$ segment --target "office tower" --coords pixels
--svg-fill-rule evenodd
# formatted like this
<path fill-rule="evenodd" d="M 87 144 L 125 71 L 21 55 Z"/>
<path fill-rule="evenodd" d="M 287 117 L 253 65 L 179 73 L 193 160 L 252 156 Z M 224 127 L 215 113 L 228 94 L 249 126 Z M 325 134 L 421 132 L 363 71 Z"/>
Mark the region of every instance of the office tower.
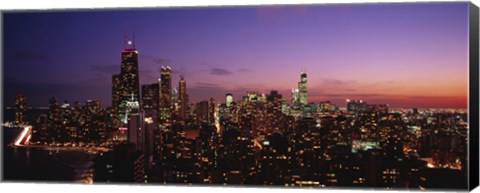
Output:
<path fill-rule="evenodd" d="M 173 86 L 172 93 L 172 102 L 173 106 L 177 105 L 179 101 L 179 95 L 178 90 L 174 87 Z"/>
<path fill-rule="evenodd" d="M 142 131 L 143 118 L 143 114 L 139 107 L 139 103 L 135 99 L 133 95 L 132 95 L 131 99 L 127 102 L 127 108 L 126 115 L 128 118 L 127 122 L 128 124 L 128 141 L 133 144 L 134 144 L 135 148 L 140 151 L 144 151 L 145 149 L 145 141 L 144 137 L 145 137 L 143 129 Z"/>
<path fill-rule="evenodd" d="M 106 124 L 103 118 L 106 116 L 106 112 L 101 108 L 101 104 L 99 100 L 86 100 L 85 106 L 82 117 L 83 121 L 82 128 L 80 131 L 82 136 L 80 139 L 87 143 L 96 143 L 105 139 L 106 139 L 106 132 L 107 134 Z"/>
<path fill-rule="evenodd" d="M 156 110 L 158 109 L 159 101 L 159 93 L 160 88 L 159 83 L 154 83 L 152 84 L 142 85 L 142 100 L 141 105 L 143 110 L 146 111 L 152 110 Z"/>
<path fill-rule="evenodd" d="M 273 89 L 267 97 L 267 105 L 268 109 L 267 110 L 272 113 L 277 113 L 275 114 L 281 113 L 282 107 L 282 103 L 281 105 L 282 99 L 282 95 L 279 94 L 278 91 L 274 90 Z"/>
<path fill-rule="evenodd" d="M 302 105 L 306 105 L 308 104 L 307 95 L 307 77 L 306 73 L 302 72 L 301 75 L 301 79 L 299 83 L 298 81 L 299 96 L 300 104 Z"/>
<path fill-rule="evenodd" d="M 47 138 L 47 142 L 50 143 L 58 143 L 59 141 L 62 137 L 61 135 L 62 131 L 62 124 L 61 111 L 60 107 L 58 103 L 58 99 L 54 97 L 49 100 L 48 125 L 47 133 L 49 134 L 49 138 Z"/>
<path fill-rule="evenodd" d="M 291 90 L 291 104 L 294 106 L 298 105 L 300 103 L 299 96 L 299 89 L 297 88 L 295 88 Z"/>
<path fill-rule="evenodd" d="M 214 124 L 215 122 L 216 105 L 215 100 L 214 98 L 210 98 L 208 110 L 208 119 L 209 124 Z"/>
<path fill-rule="evenodd" d="M 64 130 L 62 133 L 62 138 L 64 143 L 75 143 L 77 136 L 78 131 L 77 130 L 77 125 L 74 121 L 73 116 L 73 107 L 67 102 L 69 101 L 64 101 L 64 102 L 61 106 L 61 116 L 63 124 Z"/>
<path fill-rule="evenodd" d="M 161 68 L 160 81 L 160 93 L 159 114 L 159 123 L 162 124 L 169 122 L 171 117 L 172 93 L 172 83 L 171 85 L 172 79 L 171 75 L 172 71 L 171 69 L 168 65 L 167 67 L 162 66 Z"/>
<path fill-rule="evenodd" d="M 198 103 L 197 102 L 195 109 L 196 114 L 197 118 L 198 124 L 207 123 L 209 120 L 209 102 L 207 101 L 202 101 Z"/>
<path fill-rule="evenodd" d="M 120 81 L 120 74 L 116 74 L 112 75 L 112 104 L 111 104 L 113 108 L 115 108 L 118 112 L 118 108 L 121 103 L 121 98 Z"/>
<path fill-rule="evenodd" d="M 18 124 L 24 124 L 25 122 L 26 104 L 26 98 L 25 96 L 21 94 L 17 94 L 16 96 L 15 105 L 15 123 Z"/>
<path fill-rule="evenodd" d="M 133 144 L 121 144 L 114 147 L 113 150 L 103 153 L 95 157 L 94 162 L 94 182 L 130 182 L 145 183 L 145 178 L 144 155 L 140 151 L 136 151 Z"/>
<path fill-rule="evenodd" d="M 117 111 L 122 120 L 123 123 L 126 123 L 127 118 L 126 114 L 126 103 L 133 97 L 135 101 L 139 101 L 139 84 L 138 61 L 138 52 L 132 40 L 127 40 L 124 49 L 122 50 L 121 57 L 121 70 L 120 74 L 112 75 L 112 104 Z"/>
<path fill-rule="evenodd" d="M 189 100 L 188 102 L 188 97 L 186 89 L 186 82 L 183 76 L 182 76 L 179 82 L 179 97 L 180 115 L 180 116 L 183 121 L 186 117 L 187 115 L 187 111 Z"/>
<path fill-rule="evenodd" d="M 143 124 L 142 129 L 144 133 L 145 147 L 144 151 L 146 164 L 148 166 L 150 166 L 153 161 L 155 155 L 156 149 L 157 146 L 159 142 L 155 141 L 154 136 L 155 138 L 155 133 L 157 126 L 157 111 L 155 110 L 149 110 L 144 112 Z"/>
<path fill-rule="evenodd" d="M 360 111 L 364 111 L 366 108 L 366 106 L 367 104 L 361 100 L 357 101 L 348 99 L 346 99 L 346 103 L 347 111 L 352 113 L 356 113 Z"/>
<path fill-rule="evenodd" d="M 231 106 L 233 102 L 233 95 L 231 93 L 227 93 L 226 96 L 226 105 L 227 107 L 231 107 Z"/>

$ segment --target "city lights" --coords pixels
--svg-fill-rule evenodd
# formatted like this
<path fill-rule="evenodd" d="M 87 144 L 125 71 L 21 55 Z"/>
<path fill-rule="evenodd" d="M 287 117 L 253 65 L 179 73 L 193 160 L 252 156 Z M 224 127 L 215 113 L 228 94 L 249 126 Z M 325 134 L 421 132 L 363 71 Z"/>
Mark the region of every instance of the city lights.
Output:
<path fill-rule="evenodd" d="M 303 11 L 284 6 L 273 12 L 254 7 L 214 7 L 176 10 L 134 10 L 118 13 L 117 17 L 85 17 L 85 13 L 53 13 L 47 17 L 9 15 L 5 17 L 7 47 L 5 65 L 6 85 L 4 126 L 9 136 L 5 159 L 6 179 L 60 180 L 86 184 L 107 183 L 163 184 L 330 188 L 336 187 L 421 190 L 433 187 L 463 188 L 469 176 L 469 135 L 468 82 L 464 73 L 468 72 L 462 47 L 465 42 L 465 2 L 454 2 L 450 7 L 442 5 L 409 5 L 414 11 L 408 11 L 400 4 L 351 6 L 347 5 L 309 6 Z M 127 22 L 123 19 L 143 21 L 137 26 L 138 40 L 131 34 L 122 34 L 117 24 Z M 79 26 L 56 18 L 88 19 Z M 48 18 L 45 29 L 35 30 L 38 26 L 27 25 Z M 443 15 L 454 14 L 455 18 L 438 23 Z M 51 47 L 44 47 L 41 41 L 51 41 Z M 373 22 L 385 25 L 380 27 L 370 26 Z M 388 17 L 378 17 L 379 13 L 389 13 Z M 61 33 L 52 29 L 70 29 Z M 205 9 L 213 14 L 206 14 L 198 9 Z"/>

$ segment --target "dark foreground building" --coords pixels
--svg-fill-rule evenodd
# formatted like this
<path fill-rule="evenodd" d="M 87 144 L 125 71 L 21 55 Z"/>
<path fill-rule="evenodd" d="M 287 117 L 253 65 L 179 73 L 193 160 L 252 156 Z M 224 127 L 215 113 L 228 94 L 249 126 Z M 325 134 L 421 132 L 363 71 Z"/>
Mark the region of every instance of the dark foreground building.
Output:
<path fill-rule="evenodd" d="M 142 152 L 135 150 L 134 144 L 122 144 L 117 146 L 111 151 L 104 153 L 100 154 L 95 160 L 94 173 L 94 182 L 129 182 L 143 183 L 145 174 L 144 169 L 144 156 Z"/>

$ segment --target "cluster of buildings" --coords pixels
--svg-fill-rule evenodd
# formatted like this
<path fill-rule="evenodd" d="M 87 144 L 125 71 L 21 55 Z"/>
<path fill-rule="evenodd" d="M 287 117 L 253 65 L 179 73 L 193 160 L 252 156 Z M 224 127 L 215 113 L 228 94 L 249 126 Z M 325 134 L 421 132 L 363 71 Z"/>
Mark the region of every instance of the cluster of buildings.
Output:
<path fill-rule="evenodd" d="M 102 108 L 98 101 L 88 101 L 83 106 L 77 102 L 72 105 L 65 102 L 61 106 L 55 98 L 50 99 L 49 114 L 38 116 L 33 125 L 31 143 L 44 144 L 92 145 L 112 148 L 109 152 L 98 154 L 95 162 L 94 182 L 115 182 L 262 185 L 333 187 L 375 187 L 420 189 L 437 188 L 466 188 L 467 162 L 467 134 L 466 112 L 423 110 L 393 110 L 384 104 L 368 104 L 364 101 L 346 100 L 346 110 L 341 110 L 329 101 L 309 103 L 307 95 L 307 73 L 301 73 L 297 88 L 293 89 L 290 102 L 275 90 L 267 94 L 248 92 L 237 101 L 231 93 L 226 93 L 224 102 L 217 101 L 213 98 L 194 104 L 190 104 L 185 77 L 180 77 L 177 90 L 172 83 L 172 69 L 167 66 L 161 67 L 160 78 L 157 82 L 139 86 L 138 53 L 132 41 L 128 41 L 122 53 L 121 73 L 112 76 L 112 107 Z M 23 122 L 25 97 L 17 96 L 16 106 L 18 122 Z M 449 183 L 443 183 L 444 179 L 450 179 Z M 198 132 L 195 136 L 187 133 Z"/>

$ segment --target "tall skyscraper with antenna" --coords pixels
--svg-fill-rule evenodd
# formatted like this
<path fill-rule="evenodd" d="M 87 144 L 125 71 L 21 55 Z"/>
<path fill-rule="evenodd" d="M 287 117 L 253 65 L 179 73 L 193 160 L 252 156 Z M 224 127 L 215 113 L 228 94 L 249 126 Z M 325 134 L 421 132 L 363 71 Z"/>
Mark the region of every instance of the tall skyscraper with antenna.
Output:
<path fill-rule="evenodd" d="M 139 103 L 139 99 L 140 95 L 139 90 L 139 84 L 138 61 L 138 52 L 135 46 L 134 33 L 132 33 L 131 39 L 126 35 L 125 37 L 124 48 L 121 53 L 121 69 L 120 74 L 112 75 L 112 105 L 118 112 L 120 117 L 125 124 L 126 122 L 127 107 L 128 109 L 127 102 L 135 102 Z"/>

